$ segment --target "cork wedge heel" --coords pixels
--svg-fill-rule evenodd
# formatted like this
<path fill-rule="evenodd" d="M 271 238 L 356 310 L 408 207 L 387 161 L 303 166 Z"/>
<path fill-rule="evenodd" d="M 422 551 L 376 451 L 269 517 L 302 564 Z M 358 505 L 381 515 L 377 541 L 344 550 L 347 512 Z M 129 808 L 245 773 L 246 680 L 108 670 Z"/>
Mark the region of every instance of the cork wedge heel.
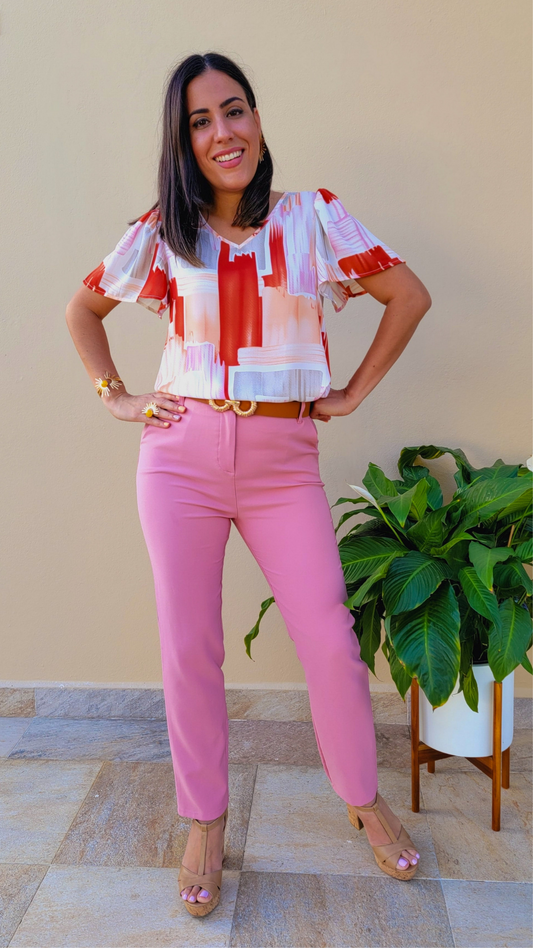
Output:
<path fill-rule="evenodd" d="M 205 869 L 208 833 L 210 829 L 222 822 L 223 826 L 223 835 L 222 858 L 223 860 L 225 849 L 225 834 L 228 811 L 227 809 L 222 815 L 209 823 L 201 823 L 197 820 L 193 820 L 202 833 L 198 872 L 193 872 L 182 864 L 179 871 L 178 883 L 180 896 L 184 888 L 197 885 L 210 892 L 212 898 L 207 902 L 191 902 L 183 900 L 189 913 L 194 916 L 204 916 L 210 913 L 218 904 L 220 899 L 222 876 L 222 869 L 205 874 Z"/>
<path fill-rule="evenodd" d="M 404 849 L 416 849 L 405 829 L 401 825 L 399 836 L 395 835 L 380 808 L 380 802 L 384 802 L 382 797 L 377 793 L 375 803 L 370 806 L 359 807 L 347 804 L 349 820 L 360 831 L 364 826 L 359 814 L 371 811 L 375 813 L 388 835 L 391 842 L 388 844 L 372 846 L 376 862 L 381 870 L 394 878 L 404 881 L 411 880 L 417 871 L 418 864 L 402 870 L 397 868 L 398 857 Z"/>

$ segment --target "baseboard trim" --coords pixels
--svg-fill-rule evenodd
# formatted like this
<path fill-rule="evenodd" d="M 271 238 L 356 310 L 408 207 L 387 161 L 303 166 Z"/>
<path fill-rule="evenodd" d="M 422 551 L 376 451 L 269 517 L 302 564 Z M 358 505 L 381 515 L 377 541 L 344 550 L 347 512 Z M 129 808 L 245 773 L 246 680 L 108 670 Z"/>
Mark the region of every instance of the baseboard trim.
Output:
<path fill-rule="evenodd" d="M 26 682 L 5 682 L 0 682 L 0 717 L 38 717 L 83 719 L 166 720 L 163 689 L 160 683 Z M 229 718 L 238 720 L 311 721 L 307 685 L 300 683 L 241 684 L 228 682 L 226 686 L 226 700 Z M 383 723 L 406 724 L 407 702 L 403 702 L 393 684 L 376 682 L 370 685 L 375 720 Z M 520 702 L 532 699 L 526 689 L 516 689 L 515 698 Z"/>

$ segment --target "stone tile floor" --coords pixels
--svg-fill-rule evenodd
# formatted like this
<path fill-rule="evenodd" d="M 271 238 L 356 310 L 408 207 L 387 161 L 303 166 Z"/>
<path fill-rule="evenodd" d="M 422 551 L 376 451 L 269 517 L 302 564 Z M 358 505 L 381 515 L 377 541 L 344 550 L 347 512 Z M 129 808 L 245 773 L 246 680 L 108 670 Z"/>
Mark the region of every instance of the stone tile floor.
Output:
<path fill-rule="evenodd" d="M 364 835 L 350 825 L 343 802 L 334 793 L 321 768 L 310 720 L 264 720 L 245 717 L 230 722 L 230 807 L 221 904 L 203 920 L 189 916 L 177 894 L 177 876 L 190 822 L 177 816 L 167 736 L 161 717 L 132 720 L 19 716 L 0 718 L 0 946 L 39 948 L 156 948 L 160 946 L 266 948 L 342 948 L 444 946 L 528 948 L 532 943 L 530 816 L 531 812 L 531 730 L 526 714 L 518 717 L 512 751 L 511 788 L 502 792 L 502 830 L 494 834 L 490 828 L 490 782 L 465 760 L 438 761 L 435 776 L 422 772 L 422 803 L 419 815 L 410 811 L 409 740 L 404 707 L 392 708 L 391 697 L 385 695 L 384 710 L 376 715 L 381 790 L 410 831 L 421 853 L 420 873 L 406 885 L 380 873 Z"/>

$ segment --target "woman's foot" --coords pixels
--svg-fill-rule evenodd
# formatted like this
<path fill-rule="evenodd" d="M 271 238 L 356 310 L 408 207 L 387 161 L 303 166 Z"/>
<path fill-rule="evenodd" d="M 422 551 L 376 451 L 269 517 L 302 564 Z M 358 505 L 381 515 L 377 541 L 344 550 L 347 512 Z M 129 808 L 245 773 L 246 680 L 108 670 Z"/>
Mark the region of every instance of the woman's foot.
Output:
<path fill-rule="evenodd" d="M 374 811 L 370 810 L 368 813 L 364 813 L 359 809 L 357 813 L 364 825 L 367 835 L 368 840 L 371 846 L 390 844 L 391 841 L 385 829 Z M 396 867 L 399 870 L 406 870 L 413 866 L 417 865 L 420 855 L 416 849 L 406 849 L 401 852 Z M 400 833 L 401 824 L 400 820 L 396 817 L 382 798 L 380 798 L 382 801 L 380 805 L 381 811 L 396 836 Z M 372 806 L 376 798 L 364 805 Z"/>
<path fill-rule="evenodd" d="M 223 820 L 219 824 L 208 832 L 205 869 L 205 874 L 222 869 L 223 849 Z M 197 872 L 200 858 L 201 832 L 192 822 L 182 864 L 192 872 Z M 180 893 L 182 899 L 192 902 L 208 903 L 214 894 L 196 885 L 183 888 Z M 208 823 L 213 821 L 198 821 Z"/>

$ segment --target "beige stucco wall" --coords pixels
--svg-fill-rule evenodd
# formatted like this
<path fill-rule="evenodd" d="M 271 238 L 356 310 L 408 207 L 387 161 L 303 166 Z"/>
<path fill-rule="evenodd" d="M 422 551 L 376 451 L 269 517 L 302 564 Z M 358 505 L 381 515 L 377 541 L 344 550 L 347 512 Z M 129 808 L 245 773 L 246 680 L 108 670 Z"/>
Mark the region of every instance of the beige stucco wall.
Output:
<path fill-rule="evenodd" d="M 19 681 L 159 682 L 160 661 L 151 571 L 137 515 L 134 482 L 141 425 L 120 424 L 107 413 L 92 389 L 63 321 L 65 306 L 87 273 L 113 248 L 130 220 L 153 203 L 162 91 L 166 74 L 185 54 L 215 48 L 244 62 L 257 89 L 265 134 L 276 161 L 275 187 L 282 190 L 327 188 L 338 194 L 351 212 L 400 254 L 428 287 L 434 303 L 399 362 L 353 415 L 320 426 L 321 469 L 331 503 L 361 479 L 371 459 L 392 475 L 402 446 L 429 442 L 462 447 L 475 464 L 523 461 L 531 452 L 529 416 L 530 126 L 530 6 L 528 0 L 234 0 L 156 0 L 4 0 L 0 22 L 4 131 L 1 142 L 3 331 L 2 428 L 4 530 L 1 680 Z M 278 612 L 271 610 L 250 662 L 242 642 L 269 587 L 235 530 L 231 532 L 224 577 L 227 681 L 252 684 L 303 682 L 303 674 Z M 165 324 L 139 306 L 122 303 L 106 321 L 113 354 L 131 392 L 152 390 L 164 341 Z M 356 368 L 376 330 L 382 307 L 370 297 L 350 301 L 342 315 L 328 314 L 334 388 L 343 386 Z M 442 459 L 432 470 L 450 472 L 453 465 Z M 520 669 L 516 684 L 526 690 L 529 678 Z M 390 681 L 382 664 L 380 681 Z"/>

